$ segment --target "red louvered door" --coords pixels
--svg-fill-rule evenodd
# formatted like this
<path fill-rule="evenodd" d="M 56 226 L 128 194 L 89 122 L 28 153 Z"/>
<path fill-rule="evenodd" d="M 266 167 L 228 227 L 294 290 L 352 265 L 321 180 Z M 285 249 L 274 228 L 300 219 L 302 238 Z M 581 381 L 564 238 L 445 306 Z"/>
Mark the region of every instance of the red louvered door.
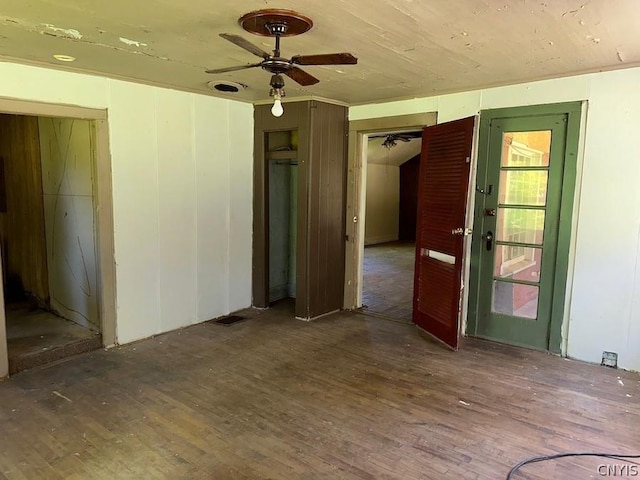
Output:
<path fill-rule="evenodd" d="M 465 216 L 468 191 L 471 156 L 475 116 L 425 128 L 423 134 L 419 186 L 413 313 L 413 323 L 457 350 L 459 332 L 459 318 L 464 237 L 466 233 Z"/>

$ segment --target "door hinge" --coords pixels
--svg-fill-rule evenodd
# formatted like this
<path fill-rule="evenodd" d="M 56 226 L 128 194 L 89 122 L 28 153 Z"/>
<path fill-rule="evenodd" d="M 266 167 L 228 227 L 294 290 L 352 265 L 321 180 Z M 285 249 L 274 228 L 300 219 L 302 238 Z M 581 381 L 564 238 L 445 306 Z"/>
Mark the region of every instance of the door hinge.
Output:
<path fill-rule="evenodd" d="M 459 227 L 461 228 L 456 228 L 451 231 L 452 235 L 467 236 L 471 235 L 472 233 L 472 229 L 470 228 L 465 228 Z"/>

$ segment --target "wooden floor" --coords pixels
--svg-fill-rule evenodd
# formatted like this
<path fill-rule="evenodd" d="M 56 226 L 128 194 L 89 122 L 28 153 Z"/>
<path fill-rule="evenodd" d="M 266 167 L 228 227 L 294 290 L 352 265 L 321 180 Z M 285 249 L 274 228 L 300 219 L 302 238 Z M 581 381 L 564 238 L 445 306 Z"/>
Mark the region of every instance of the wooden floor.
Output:
<path fill-rule="evenodd" d="M 415 251 L 415 242 L 390 242 L 382 244 L 367 246 L 364 250 L 363 273 L 363 287 L 362 300 L 364 312 L 390 318 L 408 323 L 412 322 Z"/>
<path fill-rule="evenodd" d="M 100 333 L 80 325 L 49 312 L 32 306 L 28 302 L 8 303 L 5 309 L 6 319 L 7 341 L 10 375 L 26 369 L 47 364 L 74 355 L 98 349 L 103 345 Z"/>
<path fill-rule="evenodd" d="M 0 478 L 5 479 L 404 479 L 504 479 L 511 465 L 530 455 L 568 451 L 608 451 L 640 454 L 640 375 L 594 366 L 539 353 L 477 341 L 466 341 L 460 352 L 454 353 L 423 337 L 415 327 L 357 314 L 338 314 L 309 323 L 298 321 L 281 308 L 249 313 L 254 317 L 227 327 L 210 322 L 116 349 L 87 353 L 57 364 L 24 372 L 0 383 Z M 528 466 L 522 479 L 598 479 L 597 467 L 603 460 L 583 459 Z"/>

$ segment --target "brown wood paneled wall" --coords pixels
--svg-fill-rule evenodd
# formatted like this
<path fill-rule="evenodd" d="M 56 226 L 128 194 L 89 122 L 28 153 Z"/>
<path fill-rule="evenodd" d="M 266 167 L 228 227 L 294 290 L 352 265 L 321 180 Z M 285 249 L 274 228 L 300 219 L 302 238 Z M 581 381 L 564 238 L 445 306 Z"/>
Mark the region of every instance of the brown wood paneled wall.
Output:
<path fill-rule="evenodd" d="M 343 307 L 346 221 L 346 175 L 348 120 L 346 107 L 319 102 L 311 101 L 311 146 L 308 185 L 309 189 L 308 246 L 307 264 L 309 308 L 307 314 L 307 319 L 340 309 Z"/>
<path fill-rule="evenodd" d="M 254 167 L 253 295 L 253 306 L 268 307 L 269 288 L 268 187 L 269 183 L 266 153 L 269 147 L 266 140 L 268 132 L 292 130 L 298 130 L 298 153 L 297 238 L 296 249 L 297 267 L 296 276 L 297 292 L 295 313 L 297 317 L 308 319 L 342 308 L 344 284 L 347 138 L 348 128 L 347 111 L 345 107 L 313 101 L 285 103 L 283 116 L 278 118 L 272 116 L 270 112 L 271 105 L 255 106 Z"/>
<path fill-rule="evenodd" d="M 400 166 L 400 190 L 399 213 L 399 240 L 404 241 L 416 241 L 416 233 L 417 213 L 420 155 L 417 155 L 401 165 Z"/>
<path fill-rule="evenodd" d="M 282 117 L 274 117 L 271 113 L 271 105 L 256 106 L 254 110 L 254 190 L 253 219 L 253 269 L 252 273 L 253 295 L 253 306 L 264 308 L 269 307 L 269 268 L 268 187 L 269 183 L 266 153 L 270 147 L 266 141 L 268 132 L 298 130 L 298 225 L 305 225 L 307 220 L 307 185 L 306 181 L 309 149 L 309 102 L 286 103 Z M 306 256 L 306 237 L 304 229 L 298 228 L 296 251 L 297 261 L 296 283 L 298 292 L 306 291 L 306 272 L 303 260 Z M 300 294 L 296 300 L 296 315 L 301 316 L 307 309 L 306 298 Z"/>
<path fill-rule="evenodd" d="M 10 115 L 1 114 L 0 119 L 0 157 L 4 158 L 6 197 L 6 212 L 0 213 L 0 237 L 2 244 L 4 282 L 20 282 L 25 292 L 32 294 L 44 306 L 48 305 L 49 295 L 44 215 L 41 163 L 38 122 L 37 117 Z"/>

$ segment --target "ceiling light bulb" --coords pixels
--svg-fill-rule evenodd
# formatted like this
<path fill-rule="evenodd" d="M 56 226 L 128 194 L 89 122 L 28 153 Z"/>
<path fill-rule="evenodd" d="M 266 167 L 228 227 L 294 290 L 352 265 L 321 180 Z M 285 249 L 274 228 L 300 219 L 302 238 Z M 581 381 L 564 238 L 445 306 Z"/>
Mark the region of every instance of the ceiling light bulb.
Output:
<path fill-rule="evenodd" d="M 272 107 L 271 112 L 275 117 L 280 117 L 283 115 L 284 111 L 280 98 L 281 98 L 280 95 L 274 95 L 274 103 Z"/>

